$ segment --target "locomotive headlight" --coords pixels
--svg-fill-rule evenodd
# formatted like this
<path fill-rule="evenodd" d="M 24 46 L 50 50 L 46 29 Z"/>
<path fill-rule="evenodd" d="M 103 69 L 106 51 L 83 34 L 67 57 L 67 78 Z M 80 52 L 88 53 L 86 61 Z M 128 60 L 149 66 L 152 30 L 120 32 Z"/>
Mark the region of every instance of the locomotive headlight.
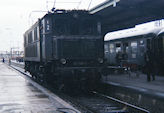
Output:
<path fill-rule="evenodd" d="M 66 64 L 66 59 L 62 59 L 60 60 L 62 64 Z"/>
<path fill-rule="evenodd" d="M 103 63 L 104 62 L 102 58 L 98 58 L 98 62 L 101 63 Z"/>

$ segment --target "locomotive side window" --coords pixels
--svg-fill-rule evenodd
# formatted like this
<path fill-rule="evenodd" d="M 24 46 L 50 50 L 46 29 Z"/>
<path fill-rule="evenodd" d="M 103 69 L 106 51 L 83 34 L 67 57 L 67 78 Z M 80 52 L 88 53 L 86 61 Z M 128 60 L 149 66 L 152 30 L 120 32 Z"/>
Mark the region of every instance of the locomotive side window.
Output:
<path fill-rule="evenodd" d="M 39 40 L 39 35 L 40 37 L 39 33 L 40 33 L 39 29 L 39 25 L 37 28 L 37 40 Z"/>
<path fill-rule="evenodd" d="M 34 30 L 34 41 L 38 40 L 37 39 L 37 26 Z"/>
<path fill-rule="evenodd" d="M 26 35 L 26 40 L 25 38 L 26 42 L 26 45 L 28 45 L 28 35 Z"/>
<path fill-rule="evenodd" d="M 25 34 L 24 39 L 24 45 L 26 46 L 28 44 L 27 37 Z"/>
<path fill-rule="evenodd" d="M 32 30 L 28 35 L 28 43 L 31 43 L 32 41 Z"/>

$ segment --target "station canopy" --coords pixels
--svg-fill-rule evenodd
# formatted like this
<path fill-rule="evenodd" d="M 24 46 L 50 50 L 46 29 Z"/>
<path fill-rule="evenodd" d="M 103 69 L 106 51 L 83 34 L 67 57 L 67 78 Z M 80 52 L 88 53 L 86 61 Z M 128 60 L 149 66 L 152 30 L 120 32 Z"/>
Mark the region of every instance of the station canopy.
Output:
<path fill-rule="evenodd" d="M 103 3 L 95 7 L 90 10 L 90 13 L 96 15 L 100 15 L 102 18 L 102 26 L 103 34 L 107 33 L 108 32 L 124 29 L 128 28 L 133 27 L 138 24 L 142 24 L 143 23 L 161 19 L 164 18 L 164 0 L 108 0 Z"/>

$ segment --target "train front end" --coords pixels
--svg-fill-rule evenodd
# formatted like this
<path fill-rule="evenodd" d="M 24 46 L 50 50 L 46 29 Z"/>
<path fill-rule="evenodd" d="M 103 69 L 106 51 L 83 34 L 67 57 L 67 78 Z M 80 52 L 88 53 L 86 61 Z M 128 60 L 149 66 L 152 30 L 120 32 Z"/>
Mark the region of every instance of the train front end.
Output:
<path fill-rule="evenodd" d="M 55 30 L 53 32 L 53 58 L 55 63 L 54 64 L 56 68 L 55 70 L 58 72 L 64 81 L 64 82 L 68 82 L 71 81 L 71 83 L 75 83 L 79 82 L 83 84 L 95 84 L 100 81 L 101 74 L 101 70 L 103 66 L 104 62 L 104 51 L 103 38 L 101 35 L 101 24 L 98 18 L 92 15 L 88 14 L 88 12 L 78 12 L 74 11 L 70 13 L 69 12 L 69 17 L 67 13 L 67 18 L 64 17 L 66 16 L 56 16 L 56 17 L 53 21 L 54 28 L 51 29 Z"/>

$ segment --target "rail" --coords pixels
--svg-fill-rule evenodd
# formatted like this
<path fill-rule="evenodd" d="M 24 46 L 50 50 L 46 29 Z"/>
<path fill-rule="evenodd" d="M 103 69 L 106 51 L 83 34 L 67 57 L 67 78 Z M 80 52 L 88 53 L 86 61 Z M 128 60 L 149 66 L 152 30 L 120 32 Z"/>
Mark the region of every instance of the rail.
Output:
<path fill-rule="evenodd" d="M 115 98 L 102 94 L 101 94 L 97 92 L 93 91 L 91 92 L 97 95 L 111 100 L 121 104 L 124 105 L 125 105 L 138 111 L 144 113 L 151 113 L 147 110 L 142 108 L 128 103 Z"/>

